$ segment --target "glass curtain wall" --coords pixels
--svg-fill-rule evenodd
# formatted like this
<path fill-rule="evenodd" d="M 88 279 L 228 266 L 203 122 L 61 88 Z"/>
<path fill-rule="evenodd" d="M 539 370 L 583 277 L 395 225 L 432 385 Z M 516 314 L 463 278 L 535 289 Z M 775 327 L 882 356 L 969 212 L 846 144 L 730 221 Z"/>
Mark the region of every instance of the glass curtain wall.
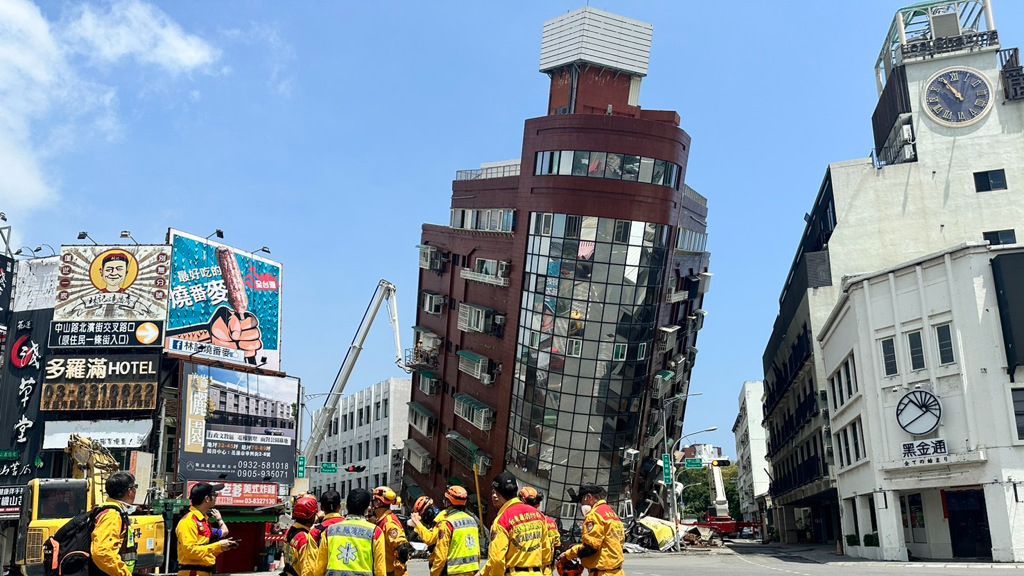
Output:
<path fill-rule="evenodd" d="M 641 402 L 648 382 L 649 360 L 655 334 L 658 303 L 668 251 L 669 227 L 651 223 L 562 214 L 534 213 L 530 219 L 525 283 L 522 294 L 509 442 L 509 457 L 546 495 L 547 512 L 554 516 L 566 516 L 561 505 L 569 500 L 566 490 L 591 481 L 608 488 L 610 503 L 623 498 L 631 478 L 621 463 L 625 449 L 635 447 L 639 438 Z"/>

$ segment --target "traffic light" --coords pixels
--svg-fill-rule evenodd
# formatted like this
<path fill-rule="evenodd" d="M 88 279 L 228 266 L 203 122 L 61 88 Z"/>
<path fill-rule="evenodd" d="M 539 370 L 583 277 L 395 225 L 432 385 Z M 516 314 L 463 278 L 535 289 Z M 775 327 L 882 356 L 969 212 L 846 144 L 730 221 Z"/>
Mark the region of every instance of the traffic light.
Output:
<path fill-rule="evenodd" d="M 367 466 L 359 465 L 352 465 L 345 468 L 346 472 L 360 472 L 365 471 L 366 467 Z"/>
<path fill-rule="evenodd" d="M 726 459 L 714 459 L 710 462 L 712 467 L 727 467 L 731 464 L 730 460 Z"/>

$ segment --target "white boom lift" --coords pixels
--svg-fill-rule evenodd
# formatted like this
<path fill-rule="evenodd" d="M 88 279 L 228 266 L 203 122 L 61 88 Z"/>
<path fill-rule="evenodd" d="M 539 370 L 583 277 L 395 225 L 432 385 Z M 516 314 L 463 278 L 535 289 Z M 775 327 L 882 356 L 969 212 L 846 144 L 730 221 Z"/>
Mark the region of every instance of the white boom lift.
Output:
<path fill-rule="evenodd" d="M 313 424 L 309 440 L 304 451 L 306 458 L 312 461 L 327 431 L 352 372 L 362 350 L 371 327 L 382 304 L 386 304 L 388 310 L 393 333 L 396 353 L 395 364 L 405 372 L 410 371 L 403 360 L 398 315 L 398 308 L 395 285 L 383 278 L 379 283 L 361 321 L 325 402 L 324 408 Z"/>

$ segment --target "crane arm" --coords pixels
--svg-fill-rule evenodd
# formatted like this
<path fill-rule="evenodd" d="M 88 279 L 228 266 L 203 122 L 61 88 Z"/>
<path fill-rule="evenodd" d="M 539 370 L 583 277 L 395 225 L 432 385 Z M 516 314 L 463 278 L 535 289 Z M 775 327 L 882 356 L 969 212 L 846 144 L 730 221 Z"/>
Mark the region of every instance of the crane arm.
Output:
<path fill-rule="evenodd" d="M 400 341 L 396 289 L 395 285 L 383 278 L 379 283 L 360 323 L 329 393 L 323 409 L 313 423 L 311 434 L 304 453 L 309 460 L 313 458 L 325 436 L 350 377 L 357 362 L 375 318 L 383 304 L 387 303 L 396 345 L 396 365 L 407 371 L 403 361 Z"/>

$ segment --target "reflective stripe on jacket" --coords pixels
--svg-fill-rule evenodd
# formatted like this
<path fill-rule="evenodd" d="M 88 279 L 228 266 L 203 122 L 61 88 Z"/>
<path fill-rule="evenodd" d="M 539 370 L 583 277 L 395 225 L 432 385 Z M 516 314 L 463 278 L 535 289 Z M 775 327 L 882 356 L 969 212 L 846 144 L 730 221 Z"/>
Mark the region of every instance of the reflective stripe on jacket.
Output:
<path fill-rule="evenodd" d="M 384 543 L 381 530 L 373 524 L 362 518 L 350 517 L 342 522 L 328 526 L 318 549 L 316 576 L 386 576 Z"/>

